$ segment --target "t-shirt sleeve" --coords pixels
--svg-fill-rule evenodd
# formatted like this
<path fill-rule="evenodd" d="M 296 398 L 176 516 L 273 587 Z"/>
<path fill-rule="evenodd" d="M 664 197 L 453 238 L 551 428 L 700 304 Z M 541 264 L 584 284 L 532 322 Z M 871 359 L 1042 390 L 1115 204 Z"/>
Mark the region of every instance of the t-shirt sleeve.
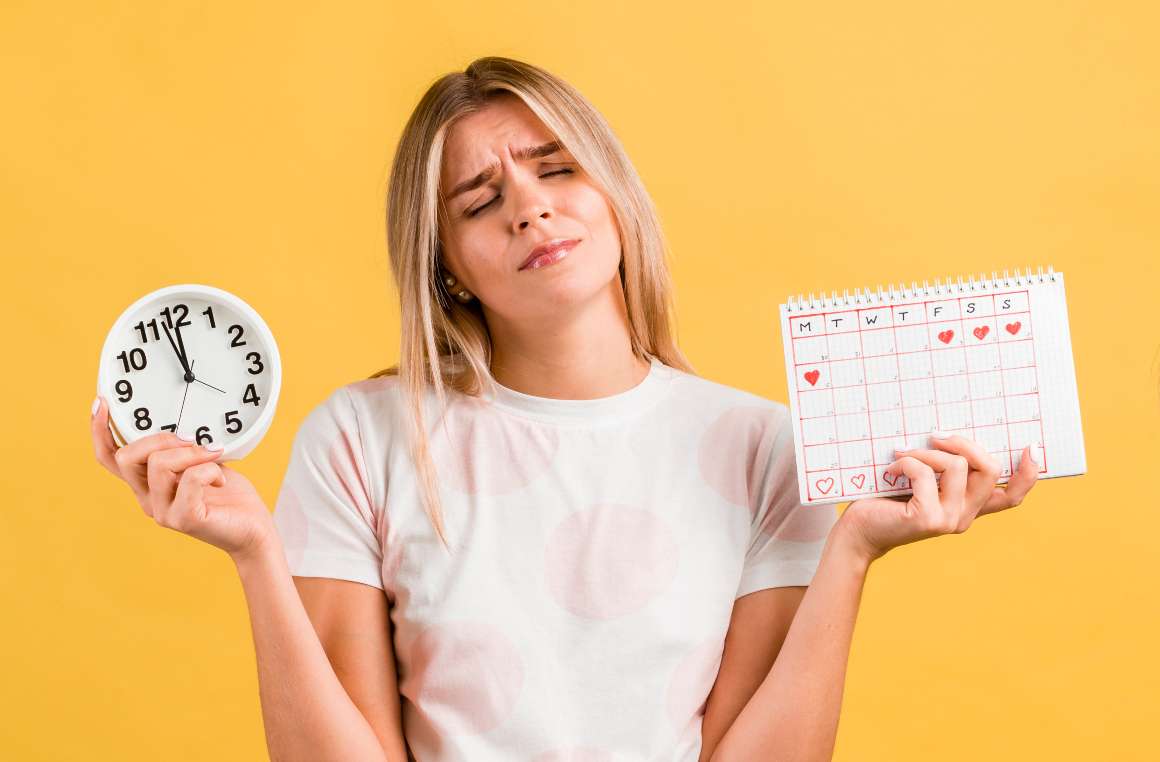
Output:
<path fill-rule="evenodd" d="M 760 474 L 751 497 L 756 502 L 751 514 L 750 539 L 735 599 L 760 589 L 788 586 L 808 586 L 816 571 L 826 539 L 837 518 L 836 505 L 803 505 L 800 501 L 793 433 L 788 407 L 779 402 L 770 424 L 761 438 L 755 458 Z"/>
<path fill-rule="evenodd" d="M 331 578 L 355 581 L 383 589 L 382 570 L 382 550 L 376 531 L 376 510 L 373 506 L 358 420 L 349 392 L 340 387 L 307 414 L 295 435 L 287 468 L 275 505 L 273 520 L 284 547 L 290 570 L 293 576 Z"/>

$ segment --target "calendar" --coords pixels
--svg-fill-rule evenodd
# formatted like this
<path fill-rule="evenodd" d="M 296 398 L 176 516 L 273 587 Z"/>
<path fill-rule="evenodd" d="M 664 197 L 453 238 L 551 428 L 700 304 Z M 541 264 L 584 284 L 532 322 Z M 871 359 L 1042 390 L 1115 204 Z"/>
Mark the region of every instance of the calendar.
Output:
<path fill-rule="evenodd" d="M 1086 463 L 1062 272 L 1039 270 L 956 280 L 855 290 L 854 294 L 790 298 L 779 307 L 801 503 L 827 504 L 867 497 L 911 494 L 906 475 L 889 476 L 885 468 L 895 461 L 894 449 L 930 449 L 930 432 L 939 430 L 970 438 L 999 459 L 1003 469 L 998 483 L 1005 483 L 1019 466 L 1022 448 L 1031 444 L 1041 455 L 1039 479 L 1086 474 Z"/>

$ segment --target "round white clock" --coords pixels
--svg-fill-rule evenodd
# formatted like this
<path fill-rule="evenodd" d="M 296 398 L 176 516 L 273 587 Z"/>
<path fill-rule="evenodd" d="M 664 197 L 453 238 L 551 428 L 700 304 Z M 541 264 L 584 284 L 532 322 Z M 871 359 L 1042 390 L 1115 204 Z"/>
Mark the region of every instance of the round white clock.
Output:
<path fill-rule="evenodd" d="M 106 337 L 99 361 L 98 392 L 108 401 L 110 429 L 119 446 L 162 431 L 186 434 L 202 445 L 217 443 L 224 447 L 220 460 L 238 460 L 250 452 L 264 436 L 274 416 L 281 385 L 281 362 L 274 336 L 260 315 L 240 298 L 219 288 L 194 283 L 165 287 L 139 298 L 121 314 Z"/>

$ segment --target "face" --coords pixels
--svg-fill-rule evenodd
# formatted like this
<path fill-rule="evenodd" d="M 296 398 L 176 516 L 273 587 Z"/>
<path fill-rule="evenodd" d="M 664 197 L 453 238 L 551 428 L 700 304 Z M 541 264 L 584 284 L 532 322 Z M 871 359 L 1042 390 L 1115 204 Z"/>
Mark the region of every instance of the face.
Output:
<path fill-rule="evenodd" d="M 620 295 L 618 271 L 621 255 L 619 232 L 610 203 L 563 147 L 541 156 L 520 157 L 520 149 L 539 147 L 554 141 L 554 137 L 518 97 L 505 95 L 454 123 L 447 137 L 440 182 L 446 209 L 439 214 L 444 267 L 480 301 L 489 325 L 559 318 L 582 307 L 608 299 L 612 289 Z M 556 262 L 534 269 L 521 267 L 537 245 L 556 239 L 580 241 Z M 493 164 L 494 173 L 475 187 L 454 192 Z"/>

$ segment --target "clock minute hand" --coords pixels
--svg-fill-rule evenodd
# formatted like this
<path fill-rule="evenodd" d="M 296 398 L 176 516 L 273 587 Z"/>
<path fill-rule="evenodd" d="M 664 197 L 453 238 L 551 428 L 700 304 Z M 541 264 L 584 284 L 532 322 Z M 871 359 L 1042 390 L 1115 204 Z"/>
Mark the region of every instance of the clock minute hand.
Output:
<path fill-rule="evenodd" d="M 168 339 L 187 377 L 192 375 L 189 366 L 188 366 L 182 353 L 175 342 L 167 324 L 168 323 L 162 322 L 161 324 L 166 333 Z M 191 379 L 186 378 L 186 382 L 189 383 Z"/>
<path fill-rule="evenodd" d="M 180 321 L 175 326 L 174 330 L 177 336 L 177 340 L 180 347 L 181 354 L 186 371 L 186 377 L 185 379 L 187 383 L 195 381 L 196 379 L 193 374 L 191 366 L 189 362 L 188 355 L 183 342 L 182 335 L 180 331 Z"/>

